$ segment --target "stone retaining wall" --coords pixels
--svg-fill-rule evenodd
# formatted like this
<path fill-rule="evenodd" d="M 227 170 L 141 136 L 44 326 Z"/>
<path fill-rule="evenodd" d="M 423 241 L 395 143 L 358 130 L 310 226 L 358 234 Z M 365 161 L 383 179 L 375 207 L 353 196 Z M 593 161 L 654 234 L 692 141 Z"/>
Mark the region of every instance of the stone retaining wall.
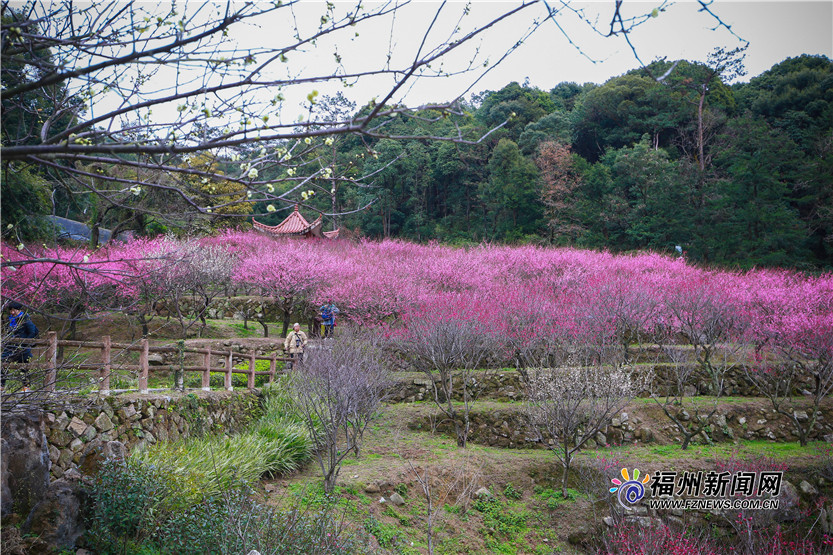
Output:
<path fill-rule="evenodd" d="M 706 429 L 709 439 L 714 442 L 732 442 L 737 439 L 788 442 L 798 441 L 798 437 L 791 422 L 787 417 L 773 412 L 771 408 L 762 408 L 742 404 L 722 406 L 710 419 Z M 626 443 L 657 443 L 661 444 L 682 443 L 675 425 L 667 417 L 657 415 L 655 407 L 643 406 L 629 408 L 613 417 L 605 429 L 587 443 L 587 448 L 599 445 L 620 445 Z M 527 449 L 545 447 L 525 420 L 522 407 L 516 408 L 477 410 L 470 414 L 470 430 L 469 441 L 494 447 Z M 833 402 L 823 408 L 809 439 L 833 443 Z M 454 436 L 454 426 L 450 420 L 436 421 L 429 417 L 410 423 L 410 429 L 434 430 Z M 694 438 L 693 443 L 706 443 L 706 438 L 701 435 Z M 800 421 L 808 416 L 806 411 L 798 411 Z M 650 419 L 646 413 L 651 412 Z"/>
<path fill-rule="evenodd" d="M 513 370 L 492 371 L 472 373 L 473 392 L 479 398 L 488 398 L 492 400 L 507 401 L 513 401 L 522 400 L 524 396 L 524 387 L 519 373 Z M 388 401 L 405 403 L 433 399 L 432 380 L 423 374 L 408 372 L 408 373 L 393 374 L 395 383 L 388 391 Z"/>
<path fill-rule="evenodd" d="M 520 372 L 512 369 L 501 369 L 475 372 L 471 374 L 471 393 L 477 398 L 504 401 L 513 401 L 524 400 L 525 388 Z M 391 388 L 389 400 L 393 402 L 411 402 L 432 399 L 432 381 L 424 374 L 413 372 L 402 372 L 394 375 L 395 385 Z M 727 373 L 724 383 L 723 396 L 757 397 L 761 395 L 746 377 L 744 367 L 736 367 Z M 656 394 L 662 396 L 666 395 L 673 387 L 670 373 L 673 366 L 667 362 L 650 366 L 634 366 L 634 372 L 653 371 L 655 376 L 652 387 Z M 698 369 L 693 372 L 690 382 L 686 389 L 686 396 L 705 395 L 712 395 L 712 381 L 705 373 Z M 800 385 L 807 389 L 813 388 L 812 379 L 808 378 L 807 382 Z M 460 392 L 454 400 L 462 400 Z M 458 373 L 454 379 L 460 379 Z M 801 394 L 801 388 L 796 393 Z M 649 396 L 646 391 L 643 396 Z"/>
<path fill-rule="evenodd" d="M 105 457 L 124 457 L 128 449 L 160 441 L 191 437 L 207 433 L 234 433 L 262 414 L 260 397 L 251 391 L 229 392 L 222 391 L 163 395 L 132 395 L 93 399 L 79 399 L 74 403 L 66 402 L 63 410 L 45 412 L 33 409 L 13 414 L 3 414 L 0 453 L 2 472 L 0 514 L 23 523 L 20 531 L 25 534 L 31 553 L 51 553 L 71 549 L 84 529 L 80 508 L 84 498 L 83 475 L 92 474 Z"/>
<path fill-rule="evenodd" d="M 235 432 L 246 426 L 261 410 L 258 394 L 249 391 L 231 392 L 199 392 L 185 394 L 113 396 L 65 410 L 43 413 L 43 427 L 48 443 L 48 453 L 51 464 L 51 475 L 58 479 L 70 468 L 84 464 L 109 441 L 119 441 L 129 449 L 139 445 L 190 437 L 208 432 Z"/>
<path fill-rule="evenodd" d="M 206 316 L 213 319 L 233 318 L 242 319 L 245 314 L 251 322 L 263 319 L 270 321 L 277 321 L 283 319 L 283 312 L 275 298 L 256 296 L 238 296 L 234 297 L 215 297 L 209 305 Z M 189 314 L 202 307 L 202 300 L 191 297 L 184 297 L 179 299 L 179 306 L 183 313 Z M 157 313 L 164 316 L 176 314 L 175 307 L 169 306 L 163 299 L 156 304 Z"/>

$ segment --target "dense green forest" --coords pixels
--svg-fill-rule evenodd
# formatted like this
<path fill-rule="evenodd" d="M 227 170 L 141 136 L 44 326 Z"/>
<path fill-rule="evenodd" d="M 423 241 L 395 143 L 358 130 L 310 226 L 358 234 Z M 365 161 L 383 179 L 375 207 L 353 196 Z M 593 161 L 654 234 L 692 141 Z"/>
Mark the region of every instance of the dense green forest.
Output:
<path fill-rule="evenodd" d="M 454 121 L 450 117 L 428 122 L 391 122 L 398 133 L 440 134 L 452 125 L 478 126 L 483 132 L 509 118 L 509 122 L 476 146 L 426 141 L 403 143 L 382 140 L 370 146 L 379 153 L 378 166 L 403 153 L 375 179 L 380 190 L 353 189 L 342 201 L 344 206 L 361 205 L 363 195 L 378 194 L 380 199 L 372 208 L 344 221 L 372 237 L 390 236 L 449 242 L 488 241 L 531 241 L 624 251 L 647 248 L 670 253 L 679 244 L 693 260 L 740 267 L 761 266 L 831 267 L 833 256 L 833 63 L 825 57 L 804 56 L 786 60 L 746 83 L 726 87 L 708 66 L 680 62 L 662 83 L 643 70 L 635 70 L 600 85 L 561 83 L 548 92 L 513 83 L 498 91 L 482 93 L 468 109 L 471 116 Z M 656 64 L 649 68 L 652 75 L 663 75 L 671 64 Z M 352 144 L 343 150 L 346 159 L 362 145 Z M 704 90 L 703 109 L 699 110 L 700 95 Z"/>
<path fill-rule="evenodd" d="M 671 64 L 658 64 L 611 79 L 602 85 L 561 83 L 548 92 L 514 83 L 474 98 L 464 118 L 426 114 L 426 121 L 390 121 L 388 132 L 396 134 L 441 135 L 456 125 L 477 127 L 483 132 L 509 118 L 509 122 L 475 146 L 425 140 L 404 142 L 381 140 L 371 145 L 347 141 L 339 150 L 340 162 L 360 158 L 368 146 L 379 156 L 363 163 L 384 168 L 373 182 L 379 189 L 348 188 L 339 202 L 344 209 L 359 206 L 372 195 L 380 198 L 371 208 L 343 221 L 368 236 L 465 243 L 470 241 L 539 242 L 623 251 L 646 248 L 670 253 L 679 244 L 693 260 L 740 267 L 763 266 L 830 267 L 833 260 L 833 63 L 825 57 L 805 56 L 786 60 L 746 83 L 726 87 L 712 67 L 680 61 L 662 83 L 652 77 L 666 73 Z"/>
<path fill-rule="evenodd" d="M 517 243 L 528 242 L 625 251 L 648 249 L 671 253 L 679 244 L 690 260 L 733 267 L 779 266 L 813 270 L 833 267 L 833 62 L 825 57 L 808 55 L 787 59 L 747 82 L 725 85 L 739 72 L 731 53 L 719 53 L 708 63 L 658 62 L 599 84 L 560 83 L 549 92 L 514 82 L 497 91 L 486 91 L 461 104 L 459 113 L 424 112 L 421 118 L 392 117 L 376 124 L 385 135 L 426 138 L 405 140 L 346 135 L 327 140 L 306 165 L 292 171 L 313 173 L 325 166 L 339 179 L 315 178 L 304 193 L 305 212 L 343 213 L 328 224 L 369 238 L 393 237 L 458 244 L 486 241 Z M 147 235 L 178 227 L 147 215 L 176 199 L 159 196 L 127 218 L 124 207 L 110 207 L 107 215 L 93 205 L 96 201 L 58 192 L 53 197 L 57 213 L 109 227 L 131 227 Z M 19 172 L 3 180 L 3 219 L 21 221 L 23 207 L 32 213 L 49 211 L 48 184 L 40 177 Z M 254 211 L 263 223 L 278 223 L 287 213 L 267 211 L 266 201 L 227 208 L 229 216 L 211 224 L 214 228 L 249 221 L 233 215 Z M 315 109 L 337 115 L 366 113 L 372 106 L 359 108 L 340 96 L 321 98 Z M 458 135 L 458 131 L 487 137 L 474 145 L 431 139 Z M 181 229 L 199 223 L 182 217 Z M 242 193 L 233 187 L 213 195 Z"/>

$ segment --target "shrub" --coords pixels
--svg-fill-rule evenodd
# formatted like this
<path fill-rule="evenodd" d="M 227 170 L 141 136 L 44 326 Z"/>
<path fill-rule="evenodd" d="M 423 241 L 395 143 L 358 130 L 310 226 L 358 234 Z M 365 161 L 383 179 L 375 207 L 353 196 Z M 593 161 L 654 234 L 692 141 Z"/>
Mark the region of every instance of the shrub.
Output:
<path fill-rule="evenodd" d="M 343 521 L 332 514 L 332 507 L 324 506 L 312 513 L 302 512 L 296 504 L 283 511 L 254 502 L 247 486 L 234 482 L 213 495 L 197 496 L 180 488 L 183 482 L 171 477 L 170 470 L 129 459 L 126 463 L 106 462 L 91 489 L 92 510 L 88 524 L 87 543 L 96 553 L 111 554 L 167 553 L 188 555 L 209 553 L 232 554 L 246 553 L 255 548 L 262 553 L 285 554 L 348 554 L 362 551 L 365 538 L 347 534 L 342 526 Z"/>
<path fill-rule="evenodd" d="M 515 489 L 511 483 L 508 483 L 505 488 L 504 492 L 504 496 L 508 499 L 518 500 L 523 496 L 522 492 Z"/>
<path fill-rule="evenodd" d="M 407 485 L 403 483 L 400 483 L 394 487 L 394 491 L 404 498 L 407 498 L 408 494 Z"/>
<path fill-rule="evenodd" d="M 371 515 L 364 523 L 365 530 L 374 536 L 382 548 L 387 549 L 393 548 L 399 541 L 399 534 L 398 530 L 395 526 L 383 523 L 379 521 Z"/>
<path fill-rule="evenodd" d="M 381 350 L 375 337 L 361 338 L 347 327 L 334 339 L 327 349 L 312 350 L 306 357 L 302 368 L 293 370 L 290 379 L 294 412 L 303 419 L 315 447 L 313 452 L 323 477 L 326 493 L 332 493 L 343 461 L 351 451 L 359 455 L 361 442 L 364 432 L 380 406 L 386 388 L 389 383 L 389 371 L 384 362 Z"/>
<path fill-rule="evenodd" d="M 175 514 L 188 511 L 189 504 L 198 506 L 203 502 L 198 491 L 188 486 L 186 477 L 173 475 L 158 467 L 151 466 L 135 460 L 123 462 L 105 461 L 91 488 L 92 509 L 88 525 L 88 542 L 99 553 L 139 552 L 139 545 L 152 540 Z M 191 542 L 196 541 L 195 534 L 189 534 Z"/>
<path fill-rule="evenodd" d="M 483 522 L 487 539 L 487 545 L 494 544 L 497 537 L 513 541 L 526 530 L 527 513 L 522 511 L 511 511 L 495 497 L 484 497 L 474 501 L 472 507 L 483 515 Z"/>

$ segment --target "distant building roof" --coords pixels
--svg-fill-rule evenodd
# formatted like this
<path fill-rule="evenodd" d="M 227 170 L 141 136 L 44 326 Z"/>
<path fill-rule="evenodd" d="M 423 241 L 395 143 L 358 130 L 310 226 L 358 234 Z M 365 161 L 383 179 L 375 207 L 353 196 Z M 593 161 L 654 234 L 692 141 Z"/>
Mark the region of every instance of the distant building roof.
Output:
<path fill-rule="evenodd" d="M 91 229 L 87 224 L 73 220 L 57 216 L 49 215 L 45 217 L 55 225 L 57 232 L 57 236 L 62 239 L 69 239 L 77 241 L 89 241 L 91 237 Z M 99 242 L 103 244 L 109 241 L 111 237 L 111 231 L 104 228 L 99 228 Z M 115 240 L 124 242 L 133 238 L 133 231 L 125 231 L 120 233 Z"/>
<path fill-rule="evenodd" d="M 274 226 L 269 226 L 252 219 L 254 228 L 264 232 L 276 235 L 297 235 L 321 237 L 323 236 L 332 239 L 337 238 L 339 230 L 322 233 L 322 216 L 320 215 L 316 220 L 311 223 L 307 221 L 299 211 L 298 205 L 295 205 L 293 212 L 285 219 L 280 223 Z"/>

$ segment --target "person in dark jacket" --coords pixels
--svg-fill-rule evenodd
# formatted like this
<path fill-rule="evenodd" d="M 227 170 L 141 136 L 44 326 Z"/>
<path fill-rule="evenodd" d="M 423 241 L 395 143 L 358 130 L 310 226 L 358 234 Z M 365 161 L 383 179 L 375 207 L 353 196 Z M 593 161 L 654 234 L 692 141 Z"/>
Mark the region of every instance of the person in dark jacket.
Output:
<path fill-rule="evenodd" d="M 22 305 L 16 302 L 11 302 L 8 306 L 9 310 L 8 329 L 4 331 L 4 338 L 29 339 L 37 337 L 38 329 L 23 309 Z M 0 387 L 5 388 L 6 376 L 6 364 L 11 362 L 28 363 L 32 357 L 31 346 L 24 343 L 4 341 L 2 352 L 3 367 L 0 382 Z M 29 390 L 28 370 L 22 368 L 21 377 L 24 392 Z"/>

